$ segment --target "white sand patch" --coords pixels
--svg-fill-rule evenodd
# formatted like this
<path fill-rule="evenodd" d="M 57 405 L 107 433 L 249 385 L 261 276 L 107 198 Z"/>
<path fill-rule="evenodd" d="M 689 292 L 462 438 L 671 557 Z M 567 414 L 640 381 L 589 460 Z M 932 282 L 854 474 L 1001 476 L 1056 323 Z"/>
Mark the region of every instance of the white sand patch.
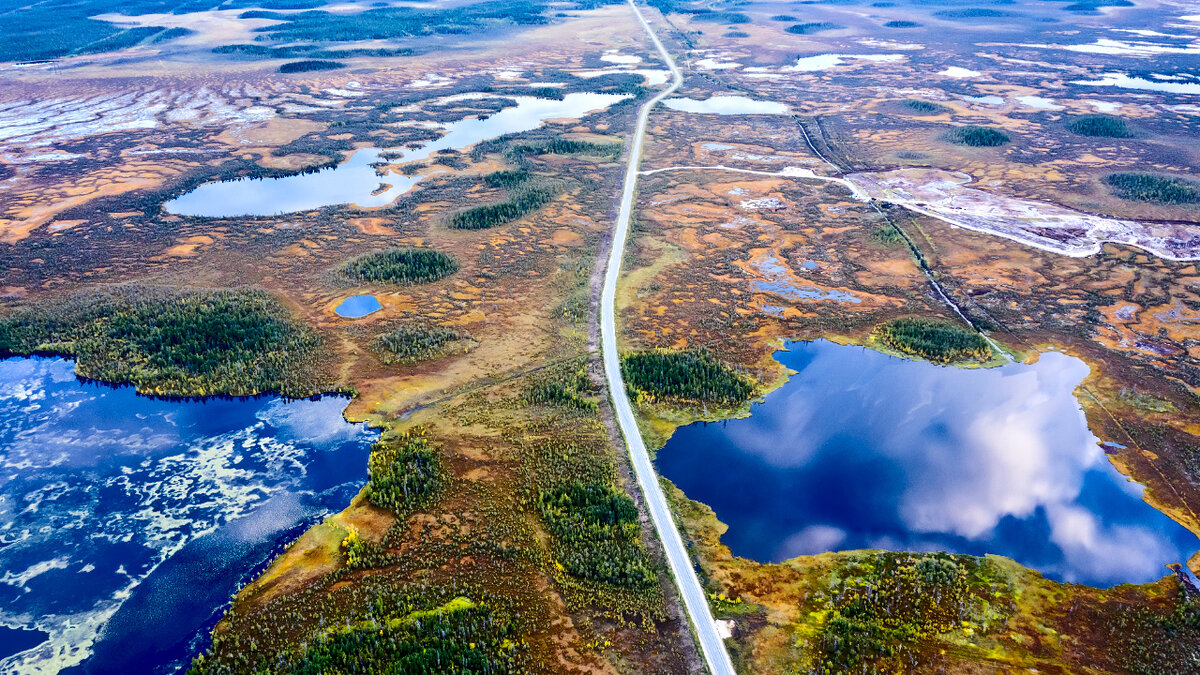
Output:
<path fill-rule="evenodd" d="M 263 122 L 276 117 L 276 109 L 292 105 L 297 110 L 343 106 L 347 98 L 325 99 L 289 93 L 270 94 L 256 90 L 233 88 L 218 90 L 203 86 L 195 90 L 158 89 L 43 99 L 36 101 L 13 101 L 0 104 L 0 143 L 42 146 L 59 141 L 106 133 L 157 128 L 174 124 L 217 127 L 241 127 Z M 360 94 L 346 88 L 339 96 Z"/>
<path fill-rule="evenodd" d="M 693 62 L 695 66 L 704 70 L 728 70 L 740 68 L 742 64 L 730 61 L 721 61 L 711 58 L 704 58 Z"/>
<path fill-rule="evenodd" d="M 1085 257 L 1099 252 L 1103 242 L 1111 242 L 1133 246 L 1169 260 L 1200 260 L 1200 225 L 1173 223 L 1153 223 L 1116 219 L 1088 214 L 1050 203 L 999 195 L 966 186 L 974 180 L 967 174 L 936 169 L 901 169 L 885 172 L 867 172 L 851 174 L 845 177 L 873 199 L 895 203 L 963 228 L 1002 237 L 1043 250 L 1072 257 Z"/>
<path fill-rule="evenodd" d="M 878 62 L 895 62 L 905 60 L 905 56 L 901 54 L 834 54 L 830 53 L 798 58 L 794 65 L 784 67 L 780 70 L 787 72 L 809 72 L 825 70 L 855 61 Z"/>
<path fill-rule="evenodd" d="M 641 56 L 622 54 L 613 49 L 601 56 L 600 60 L 611 63 L 631 65 L 640 63 L 643 60 Z"/>
<path fill-rule="evenodd" d="M 1067 45 L 1059 44 L 1020 44 L 1015 46 L 1030 48 L 1062 50 L 1075 52 L 1117 56 L 1125 56 L 1145 58 L 1166 54 L 1200 54 L 1200 42 L 1192 42 L 1185 45 L 1164 44 L 1155 42 L 1126 41 L 1101 38 L 1092 43 Z"/>
<path fill-rule="evenodd" d="M 907 43 L 890 40 L 873 38 L 864 38 L 856 41 L 859 44 L 867 47 L 881 49 L 886 49 L 902 51 L 914 51 L 926 49 L 924 45 L 916 43 Z"/>
<path fill-rule="evenodd" d="M 978 77 L 983 73 L 958 66 L 951 66 L 937 73 L 940 76 L 955 78 L 971 78 Z"/>

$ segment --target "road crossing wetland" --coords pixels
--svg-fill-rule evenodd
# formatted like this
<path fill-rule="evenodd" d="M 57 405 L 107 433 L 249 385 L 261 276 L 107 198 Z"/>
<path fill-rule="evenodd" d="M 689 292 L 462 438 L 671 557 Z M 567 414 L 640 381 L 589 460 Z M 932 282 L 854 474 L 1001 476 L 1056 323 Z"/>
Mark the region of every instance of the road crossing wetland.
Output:
<path fill-rule="evenodd" d="M 16 4 L 0 13 L 0 612 L 0 674 L 144 672 L 214 675 L 350 672 L 578 673 L 1057 673 L 1179 675 L 1200 664 L 1200 299 L 1200 12 L 1195 1 L 707 0 L 462 0 L 224 0 L 218 3 L 78 1 Z"/>

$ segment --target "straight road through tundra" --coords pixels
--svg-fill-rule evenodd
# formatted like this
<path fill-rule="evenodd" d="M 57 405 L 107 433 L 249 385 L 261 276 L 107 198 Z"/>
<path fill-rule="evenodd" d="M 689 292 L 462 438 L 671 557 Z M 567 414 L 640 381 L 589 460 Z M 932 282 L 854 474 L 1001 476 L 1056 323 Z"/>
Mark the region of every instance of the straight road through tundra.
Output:
<path fill-rule="evenodd" d="M 673 75 L 670 85 L 641 107 L 632 140 L 622 196 L 601 296 L 601 336 L 605 374 L 618 421 L 651 518 L 663 546 L 668 563 L 693 626 L 709 671 L 715 675 L 731 675 L 735 672 L 710 610 L 703 590 L 673 519 L 634 416 L 620 370 L 615 321 L 615 296 L 629 230 L 646 128 L 651 109 L 681 86 L 682 76 L 674 61 L 634 2 L 628 2 Z"/>

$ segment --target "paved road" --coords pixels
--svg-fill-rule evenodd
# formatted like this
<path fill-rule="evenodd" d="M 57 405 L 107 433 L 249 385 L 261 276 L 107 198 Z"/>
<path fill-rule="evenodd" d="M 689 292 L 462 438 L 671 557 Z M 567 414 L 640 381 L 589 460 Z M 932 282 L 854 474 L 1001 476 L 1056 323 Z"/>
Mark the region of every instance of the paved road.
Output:
<path fill-rule="evenodd" d="M 714 675 L 733 675 L 735 671 L 717 629 L 689 555 L 677 530 L 634 417 L 620 370 L 615 325 L 615 299 L 619 275 L 629 229 L 646 127 L 651 109 L 680 86 L 683 78 L 674 61 L 634 2 L 629 0 L 630 5 L 671 71 L 672 79 L 671 85 L 641 107 L 630 150 L 629 162 L 624 180 L 623 192 L 601 296 L 601 333 L 605 372 L 618 421 L 629 451 L 631 462 L 644 495 L 648 510 L 661 541 L 679 591 L 691 620 L 709 670 Z"/>

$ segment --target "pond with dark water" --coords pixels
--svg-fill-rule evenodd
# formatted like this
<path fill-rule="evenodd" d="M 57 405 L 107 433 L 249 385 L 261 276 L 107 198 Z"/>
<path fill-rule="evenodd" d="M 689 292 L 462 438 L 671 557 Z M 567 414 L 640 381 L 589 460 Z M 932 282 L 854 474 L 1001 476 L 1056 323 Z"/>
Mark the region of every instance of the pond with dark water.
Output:
<path fill-rule="evenodd" d="M 78 380 L 68 359 L 0 359 L 0 627 L 0 672 L 175 673 L 206 646 L 209 632 L 240 584 L 250 581 L 283 546 L 326 515 L 345 507 L 365 482 L 368 452 L 377 432 L 343 420 L 344 397 L 288 401 L 273 397 L 239 399 L 169 400 L 138 396 L 130 386 L 117 388 Z"/>
<path fill-rule="evenodd" d="M 659 471 L 692 498 L 710 506 L 729 529 L 721 540 L 737 555 L 768 563 L 828 551 L 875 549 L 1003 555 L 1058 580 L 1105 587 L 1124 582 L 1141 583 L 1164 577 L 1166 563 L 1185 562 L 1200 546 L 1196 536 L 1142 500 L 1143 487 L 1116 472 L 1087 424 L 1074 392 L 1089 370 L 1081 360 L 1059 353 L 1043 353 L 1036 363 L 985 369 L 960 369 L 889 356 L 875 351 L 820 341 L 790 344 L 775 357 L 797 373 L 781 388 L 753 406 L 749 418 L 680 427 L 657 456 Z"/>

